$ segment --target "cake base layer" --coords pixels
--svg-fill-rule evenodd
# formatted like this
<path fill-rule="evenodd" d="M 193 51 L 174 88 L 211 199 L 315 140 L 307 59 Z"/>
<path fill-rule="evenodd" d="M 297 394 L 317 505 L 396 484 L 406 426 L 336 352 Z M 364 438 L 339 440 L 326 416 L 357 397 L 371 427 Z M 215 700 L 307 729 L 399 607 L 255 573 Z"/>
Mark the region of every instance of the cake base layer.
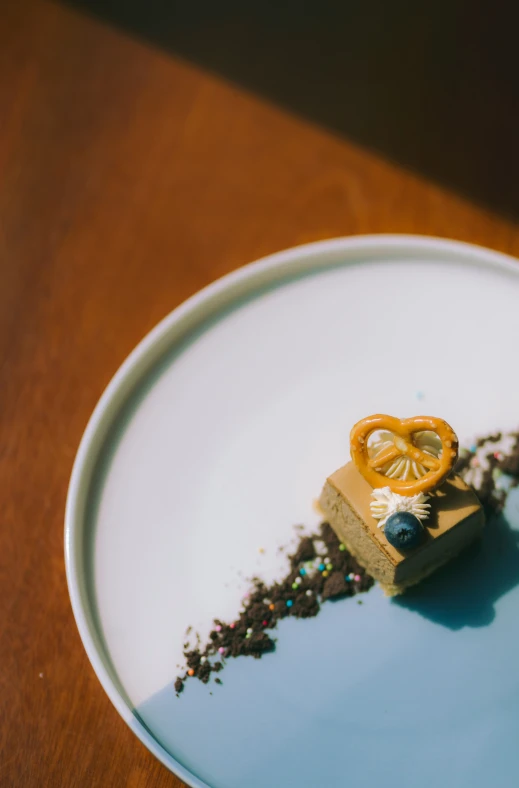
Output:
<path fill-rule="evenodd" d="M 423 544 L 405 554 L 389 545 L 375 519 L 371 516 L 370 505 L 372 488 L 359 473 L 353 464 L 349 463 L 334 474 L 327 480 L 320 499 L 320 504 L 327 518 L 337 535 L 366 571 L 379 582 L 387 595 L 399 594 L 420 581 L 458 554 L 481 534 L 484 526 L 483 510 L 475 495 L 459 477 L 452 477 L 430 498 L 431 510 L 430 518 L 425 522 L 426 532 Z"/>

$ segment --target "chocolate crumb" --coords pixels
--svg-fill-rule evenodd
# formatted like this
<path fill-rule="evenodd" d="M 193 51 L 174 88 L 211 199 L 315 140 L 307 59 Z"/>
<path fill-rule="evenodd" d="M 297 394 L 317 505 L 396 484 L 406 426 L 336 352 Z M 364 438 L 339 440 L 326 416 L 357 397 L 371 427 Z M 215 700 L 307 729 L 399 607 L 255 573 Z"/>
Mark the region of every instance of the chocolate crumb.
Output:
<path fill-rule="evenodd" d="M 322 600 L 335 599 L 346 596 L 350 596 L 352 593 L 352 584 L 347 583 L 342 572 L 334 571 L 326 580 L 321 595 Z"/>
<path fill-rule="evenodd" d="M 212 673 L 218 673 L 225 667 L 221 660 L 211 662 L 215 654 L 221 654 L 225 658 L 248 656 L 258 659 L 275 650 L 275 641 L 269 631 L 276 628 L 278 622 L 286 617 L 305 618 L 316 616 L 322 603 L 327 600 L 348 597 L 371 588 L 373 580 L 341 544 L 329 524 L 323 523 L 318 532 L 312 536 L 301 535 L 294 552 L 290 557 L 290 568 L 283 579 L 268 586 L 259 578 L 253 578 L 247 604 L 234 622 L 228 623 L 217 619 L 205 646 L 184 646 L 184 658 L 191 675 L 204 683 L 209 683 Z M 318 558 L 315 542 L 319 543 L 321 550 L 325 548 L 327 564 L 323 565 L 323 559 Z M 221 683 L 220 678 L 215 678 L 215 683 Z"/>
<path fill-rule="evenodd" d="M 519 477 L 519 445 L 516 445 L 514 451 L 508 456 L 503 458 L 503 459 L 498 466 L 502 472 L 514 477 Z"/>
<path fill-rule="evenodd" d="M 508 490 L 519 485 L 519 432 L 502 433 L 498 432 L 478 439 L 470 449 L 462 449 L 455 470 L 474 490 L 484 507 L 491 512 L 500 510 L 505 506 Z M 503 444 L 507 446 L 508 454 L 503 453 Z"/>
<path fill-rule="evenodd" d="M 179 677 L 177 677 L 176 681 L 175 679 L 174 687 L 177 694 L 178 695 L 182 692 L 184 688 L 184 684 L 183 680 Z"/>
<path fill-rule="evenodd" d="M 292 567 L 296 567 L 300 564 L 313 559 L 316 555 L 313 539 L 309 536 L 302 538 L 295 553 L 290 558 Z"/>

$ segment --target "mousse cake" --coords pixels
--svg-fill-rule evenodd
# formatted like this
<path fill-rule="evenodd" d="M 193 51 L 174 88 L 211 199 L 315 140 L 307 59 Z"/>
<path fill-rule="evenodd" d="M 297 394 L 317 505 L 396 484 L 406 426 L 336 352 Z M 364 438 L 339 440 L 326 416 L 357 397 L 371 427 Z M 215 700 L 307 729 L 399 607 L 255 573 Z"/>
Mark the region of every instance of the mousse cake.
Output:
<path fill-rule="evenodd" d="M 339 539 L 369 574 L 378 581 L 387 595 L 398 595 L 436 570 L 482 534 L 485 520 L 482 507 L 475 493 L 453 470 L 458 457 L 458 440 L 452 428 L 443 420 L 424 416 L 401 420 L 394 417 L 378 414 L 362 420 L 353 427 L 350 437 L 351 461 L 333 473 L 327 480 L 320 498 L 320 506 Z"/>

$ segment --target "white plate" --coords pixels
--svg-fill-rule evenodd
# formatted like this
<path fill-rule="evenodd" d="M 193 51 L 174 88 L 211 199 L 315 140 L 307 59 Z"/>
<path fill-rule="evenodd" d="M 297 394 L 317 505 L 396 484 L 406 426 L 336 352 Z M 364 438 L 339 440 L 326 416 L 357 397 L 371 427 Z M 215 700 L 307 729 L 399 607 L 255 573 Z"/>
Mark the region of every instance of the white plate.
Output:
<path fill-rule="evenodd" d="M 461 438 L 518 424 L 518 369 L 514 359 L 519 328 L 519 269 L 515 261 L 497 253 L 451 241 L 403 236 L 368 236 L 331 240 L 285 251 L 243 268 L 208 287 L 173 312 L 146 337 L 120 368 L 99 402 L 83 437 L 70 482 L 66 519 L 66 561 L 70 595 L 81 637 L 96 673 L 115 707 L 148 748 L 189 784 L 234 787 L 343 785 L 343 758 L 349 762 L 348 779 L 359 785 L 393 784 L 387 765 L 395 760 L 395 786 L 416 786 L 418 763 L 428 762 L 426 785 L 480 786 L 493 779 L 496 748 L 473 770 L 447 748 L 447 758 L 432 758 L 427 734 L 415 720 L 425 712 L 414 691 L 405 697 L 406 674 L 392 667 L 394 685 L 412 718 L 414 756 L 404 755 L 408 745 L 392 737 L 384 766 L 366 765 L 373 742 L 362 736 L 382 714 L 385 732 L 404 723 L 403 712 L 392 711 L 393 696 L 380 699 L 373 689 L 401 648 L 416 659 L 416 638 L 429 643 L 427 659 L 459 646 L 460 669 L 475 647 L 486 651 L 490 628 L 462 622 L 455 628 L 388 601 L 374 588 L 360 608 L 353 600 L 326 606 L 315 620 L 282 622 L 277 652 L 261 660 L 232 660 L 225 669 L 223 687 L 190 682 L 179 700 L 171 688 L 189 624 L 206 636 L 214 616 L 232 619 L 252 574 L 273 578 L 284 566 L 276 547 L 291 542 L 295 523 L 318 524 L 312 505 L 326 476 L 348 459 L 348 433 L 353 422 L 372 412 L 440 415 L 455 426 Z M 441 671 L 434 692 L 426 691 L 429 714 L 442 716 L 437 695 L 451 680 Z M 485 696 L 492 709 L 501 696 L 497 678 Z M 475 714 L 460 673 L 462 699 L 469 716 Z M 508 771 L 518 765 L 503 755 Z M 457 778 L 448 782 L 455 760 Z"/>

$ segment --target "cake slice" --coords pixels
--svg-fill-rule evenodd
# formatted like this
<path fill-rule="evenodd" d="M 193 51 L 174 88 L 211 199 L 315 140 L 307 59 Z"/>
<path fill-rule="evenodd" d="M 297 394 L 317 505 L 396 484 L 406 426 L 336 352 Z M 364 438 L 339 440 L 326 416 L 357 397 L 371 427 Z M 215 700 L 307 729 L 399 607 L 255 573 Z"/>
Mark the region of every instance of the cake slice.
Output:
<path fill-rule="evenodd" d="M 458 475 L 451 477 L 430 498 L 430 514 L 422 543 L 411 551 L 399 550 L 388 542 L 370 510 L 371 496 L 373 490 L 351 461 L 329 477 L 320 498 L 320 505 L 327 519 L 339 538 L 371 576 L 378 581 L 387 595 L 401 594 L 408 587 L 417 583 L 447 562 L 482 533 L 484 522 L 483 510 L 476 496 Z"/>
<path fill-rule="evenodd" d="M 449 475 L 457 457 L 457 438 L 447 423 L 428 417 L 419 417 L 402 421 L 379 415 L 360 421 L 352 431 L 352 455 L 354 459 L 327 478 L 319 503 L 336 534 L 367 572 L 379 582 L 387 595 L 400 594 L 447 562 L 481 534 L 484 526 L 483 510 L 475 494 L 459 476 Z"/>

